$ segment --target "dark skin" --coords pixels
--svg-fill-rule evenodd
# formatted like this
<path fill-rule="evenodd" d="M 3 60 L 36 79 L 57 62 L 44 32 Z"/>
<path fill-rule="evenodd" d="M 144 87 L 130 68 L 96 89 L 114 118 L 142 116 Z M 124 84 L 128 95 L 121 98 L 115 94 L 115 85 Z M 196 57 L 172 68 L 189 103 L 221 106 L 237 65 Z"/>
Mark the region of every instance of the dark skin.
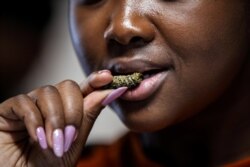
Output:
<path fill-rule="evenodd" d="M 24 165 L 31 166 L 74 166 L 76 163 L 84 144 L 96 118 L 104 106 L 101 103 L 106 96 L 112 91 L 110 90 L 103 90 L 95 91 L 112 80 L 112 76 L 109 72 L 105 71 L 104 72 L 94 73 L 88 77 L 87 81 L 84 82 L 79 85 L 73 81 L 67 80 L 60 83 L 54 86 L 45 86 L 34 90 L 30 93 L 16 96 L 9 99 L 2 103 L 0 109 L 1 116 L 0 133 L 1 139 L 0 143 L 1 147 L 0 166 L 20 166 Z M 53 144 L 53 132 L 58 129 L 64 130 L 68 125 L 73 125 L 76 129 L 74 144 L 65 152 L 64 156 L 55 154 L 53 152 L 54 145 Z M 38 127 L 44 127 L 46 132 L 47 148 L 40 147 L 38 143 L 38 136 L 36 132 Z M 9 157 L 13 157 L 8 162 L 4 161 Z"/>
<path fill-rule="evenodd" d="M 85 71 L 93 71 L 104 68 L 108 68 L 114 73 L 126 73 L 135 70 L 144 72 L 153 68 L 161 69 L 168 75 L 154 93 L 140 97 L 127 94 L 140 94 L 132 92 L 127 93 L 123 99 L 113 105 L 114 111 L 119 111 L 118 115 L 125 124 L 131 129 L 139 132 L 160 130 L 159 132 L 145 133 L 142 138 L 147 149 L 170 153 L 171 162 L 178 166 L 194 165 L 201 162 L 210 165 L 216 165 L 238 159 L 249 152 L 249 142 L 240 141 L 248 138 L 243 134 L 248 134 L 249 126 L 239 127 L 242 118 L 248 118 L 249 104 L 249 90 L 247 86 L 249 82 L 249 56 L 248 52 L 249 30 L 248 25 L 249 15 L 245 7 L 249 5 L 246 1 L 216 1 L 212 3 L 206 0 L 196 1 L 159 1 L 140 1 L 126 0 L 117 2 L 111 1 L 89 5 L 71 0 L 71 27 L 76 49 L 80 58 L 84 64 Z M 148 68 L 141 67 L 140 62 L 153 62 L 156 66 L 149 63 L 141 63 Z M 236 145 L 233 136 L 238 134 L 239 138 Z M 200 162 L 195 159 L 200 155 L 205 155 Z M 236 123 L 232 126 L 230 120 L 234 118 Z M 89 33 L 95 28 L 95 34 Z M 192 147 L 201 147 L 198 151 Z M 156 157 L 161 161 L 167 157 L 162 158 Z M 94 23 L 93 18 L 100 21 Z M 173 68 L 165 70 L 169 66 Z M 166 166 L 169 162 L 163 162 Z M 234 111 L 239 109 L 241 112 Z M 95 44 L 98 44 L 98 50 Z"/>
<path fill-rule="evenodd" d="M 87 137 L 95 120 L 103 107 L 102 102 L 111 91 L 98 89 L 112 80 L 112 74 L 125 74 L 137 71 L 147 76 L 138 88 L 128 91 L 111 105 L 120 118 L 131 130 L 139 132 L 145 153 L 150 158 L 164 165 L 173 166 L 217 166 L 234 161 L 250 155 L 250 128 L 249 124 L 250 92 L 249 88 L 250 80 L 249 27 L 248 0 L 220 0 L 211 2 L 207 0 L 166 1 L 107 0 L 103 1 L 81 0 L 70 0 L 70 24 L 72 39 L 80 61 L 89 77 L 86 81 L 79 85 L 71 81 L 62 82 L 54 86 L 39 88 L 26 95 L 14 97 L 3 102 L 0 107 L 1 119 L 0 147 L 1 157 L 0 162 L 11 155 L 16 155 L 9 161 L 10 165 L 15 164 L 47 165 L 51 165 L 70 166 L 75 164 L 84 145 Z M 60 159 L 53 154 L 52 132 L 56 129 L 63 129 L 69 125 L 73 125 L 76 129 L 78 135 L 69 150 Z M 44 151 L 39 147 L 36 132 L 36 127 L 45 127 L 49 148 Z M 94 72 L 104 69 L 110 70 L 100 73 Z M 28 142 L 29 137 L 36 142 Z M 42 155 L 44 159 L 39 156 L 35 157 L 31 155 Z M 18 132 L 23 131 L 23 136 Z M 26 143 L 29 147 L 23 147 Z"/>

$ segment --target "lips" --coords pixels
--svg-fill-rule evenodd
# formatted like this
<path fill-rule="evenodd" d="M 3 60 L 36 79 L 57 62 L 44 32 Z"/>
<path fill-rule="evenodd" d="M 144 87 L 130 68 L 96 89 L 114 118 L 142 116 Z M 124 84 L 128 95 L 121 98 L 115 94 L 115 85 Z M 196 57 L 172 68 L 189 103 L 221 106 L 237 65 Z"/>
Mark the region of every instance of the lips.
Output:
<path fill-rule="evenodd" d="M 112 73 L 114 75 L 122 75 L 131 74 L 135 72 L 139 72 L 145 74 L 143 75 L 155 73 L 161 71 L 167 70 L 173 68 L 172 64 L 170 63 L 157 63 L 150 61 L 141 59 L 138 59 L 134 60 L 113 60 L 109 62 L 108 68 Z"/>
<path fill-rule="evenodd" d="M 168 61 L 166 61 L 163 63 L 156 63 L 151 61 L 139 59 L 140 60 L 116 60 L 110 61 L 108 68 L 112 73 L 114 75 L 123 75 L 130 74 L 135 72 L 139 72 L 143 74 L 144 78 L 140 85 L 133 89 L 126 91 L 121 97 L 122 99 L 130 101 L 137 101 L 146 99 L 153 95 L 160 87 L 163 84 L 167 77 L 169 72 L 173 69 L 173 65 Z"/>
<path fill-rule="evenodd" d="M 144 100 L 153 95 L 160 87 L 164 82 L 166 79 L 168 75 L 168 71 L 164 71 L 160 72 L 150 76 L 150 77 L 143 80 L 138 87 L 134 88 L 136 89 L 129 90 L 122 95 L 122 99 L 131 101 L 135 101 Z"/>

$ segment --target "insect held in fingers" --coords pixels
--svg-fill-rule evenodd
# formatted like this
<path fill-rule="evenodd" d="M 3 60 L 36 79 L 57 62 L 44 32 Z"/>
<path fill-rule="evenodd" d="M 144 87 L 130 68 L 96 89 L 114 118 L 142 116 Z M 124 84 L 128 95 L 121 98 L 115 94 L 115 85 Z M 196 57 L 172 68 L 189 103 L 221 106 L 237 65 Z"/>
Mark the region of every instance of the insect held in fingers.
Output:
<path fill-rule="evenodd" d="M 105 85 L 105 89 L 116 89 L 120 87 L 128 87 L 129 89 L 134 88 L 140 84 L 143 79 L 143 74 L 138 72 L 135 72 L 135 73 L 128 75 L 117 75 L 113 77 L 113 81 L 109 84 L 106 87 Z"/>

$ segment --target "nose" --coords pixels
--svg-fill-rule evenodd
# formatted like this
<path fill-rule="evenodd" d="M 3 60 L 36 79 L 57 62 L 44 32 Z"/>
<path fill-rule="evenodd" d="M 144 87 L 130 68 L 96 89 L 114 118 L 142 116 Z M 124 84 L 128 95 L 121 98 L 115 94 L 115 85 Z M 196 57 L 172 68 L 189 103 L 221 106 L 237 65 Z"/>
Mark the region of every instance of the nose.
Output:
<path fill-rule="evenodd" d="M 109 24 L 106 29 L 104 35 L 105 40 L 109 42 L 111 41 L 114 42 L 118 43 L 122 45 L 134 45 L 138 46 L 144 45 L 148 43 L 154 39 L 155 32 L 154 31 L 154 27 L 153 25 L 148 18 L 139 11 L 137 7 L 136 11 L 133 7 L 124 5 L 120 8 L 112 13 L 112 15 Z"/>

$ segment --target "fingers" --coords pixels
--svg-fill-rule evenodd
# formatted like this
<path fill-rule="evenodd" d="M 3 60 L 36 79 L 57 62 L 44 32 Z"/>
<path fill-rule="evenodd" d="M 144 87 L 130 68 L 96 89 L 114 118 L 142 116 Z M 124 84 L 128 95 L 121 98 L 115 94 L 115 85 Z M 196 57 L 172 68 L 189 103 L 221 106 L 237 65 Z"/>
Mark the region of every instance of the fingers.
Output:
<path fill-rule="evenodd" d="M 101 87 L 106 85 L 112 81 L 113 77 L 110 71 L 106 70 L 102 70 L 102 71 L 95 72 L 90 75 L 87 79 L 87 82 L 84 82 L 80 83 L 80 88 L 82 92 L 83 97 L 87 96 L 89 94 L 97 89 L 101 88 Z"/>
<path fill-rule="evenodd" d="M 80 86 L 73 81 L 68 80 L 60 83 L 54 86 L 46 86 L 35 90 L 26 95 L 21 95 L 10 99 L 1 104 L 0 105 L 0 128 L 7 130 L 25 130 L 25 126 L 32 139 L 39 142 L 40 146 L 44 149 L 50 147 L 58 157 L 62 157 L 64 153 L 69 150 L 77 135 L 76 143 L 81 144 L 81 147 L 77 147 L 79 152 L 80 152 L 95 121 L 103 107 L 121 95 L 123 91 L 113 90 L 100 90 L 101 87 L 111 82 L 112 80 L 112 76 L 110 72 L 106 70 L 91 74 L 87 79 L 87 82 L 81 83 Z M 17 121 L 14 124 L 13 121 Z"/>
<path fill-rule="evenodd" d="M 81 128 L 82 123 L 90 119 L 83 120 L 83 118 L 90 118 L 89 114 L 90 115 L 94 115 L 98 116 L 100 111 L 102 107 L 97 106 L 96 99 L 100 105 L 100 101 L 104 99 L 111 90 L 101 92 L 93 97 L 95 91 L 102 86 L 107 84 L 112 80 L 112 76 L 109 71 L 104 71 L 98 72 L 92 74 L 82 86 L 82 91 L 78 84 L 72 81 L 68 80 L 62 82 L 54 86 L 47 86 L 33 91 L 28 95 L 35 101 L 37 106 L 41 113 L 42 117 L 44 120 L 44 126 L 37 127 L 36 131 L 38 138 L 40 144 L 42 148 L 45 148 L 47 140 L 49 147 L 53 149 L 55 154 L 59 157 L 69 150 L 76 136 L 80 132 L 77 129 Z M 83 99 L 83 93 L 86 97 L 86 105 Z M 86 107 L 87 111 L 86 113 L 84 105 L 90 106 Z M 89 96 L 92 92 L 93 96 Z M 95 119 L 92 119 L 94 123 Z M 87 135 L 84 137 L 87 138 Z"/>
<path fill-rule="evenodd" d="M 92 92 L 87 96 L 84 99 L 84 113 L 81 127 L 77 138 L 75 142 L 73 143 L 72 148 L 74 150 L 72 150 L 76 155 L 77 158 L 79 156 L 81 152 L 81 148 L 85 145 L 87 138 L 92 128 L 94 123 L 100 112 L 104 107 L 102 104 L 102 102 L 108 95 L 113 90 L 102 90 L 100 91 L 96 91 Z"/>
<path fill-rule="evenodd" d="M 83 115 L 84 120 L 83 122 L 84 124 L 88 124 L 90 125 L 94 123 L 100 112 L 102 108 L 104 108 L 105 105 L 111 102 L 123 94 L 128 88 L 126 87 L 122 87 L 115 90 L 108 90 L 96 91 L 91 93 L 86 97 L 84 99 L 84 117 Z"/>
<path fill-rule="evenodd" d="M 109 103 L 111 102 L 122 95 L 127 89 L 127 87 L 123 87 L 115 90 L 109 90 L 95 91 L 91 93 L 86 97 L 84 99 L 84 112 L 83 121 L 80 133 L 75 144 L 77 148 L 82 148 L 85 143 L 90 132 L 94 124 L 94 123 L 100 112 L 106 104 L 103 103 Z"/>
<path fill-rule="evenodd" d="M 83 113 L 83 99 L 81 91 L 79 85 L 73 81 L 67 80 L 55 85 L 55 87 L 51 86 L 47 86 L 34 91 L 29 94 L 32 98 L 36 100 L 37 105 L 44 119 L 45 132 L 42 126 L 37 128 L 37 133 L 40 145 L 43 149 L 43 145 L 46 145 L 47 140 L 49 147 L 53 149 L 54 153 L 59 157 L 62 157 L 64 153 L 68 151 L 76 135 L 76 131 L 80 126 L 82 121 Z"/>
<path fill-rule="evenodd" d="M 44 120 L 44 126 L 40 127 L 37 127 L 36 131 L 39 138 L 38 137 L 41 147 L 44 143 L 45 146 L 45 141 L 47 141 L 49 146 L 53 149 L 56 155 L 60 156 L 62 151 L 61 145 L 63 144 L 63 129 L 65 125 L 64 114 L 64 109 L 63 104 L 60 93 L 59 92 L 55 87 L 51 86 L 46 86 L 33 91 L 28 95 L 33 99 L 35 99 L 37 106 L 39 109 Z M 45 140 L 44 138 L 45 134 L 43 134 L 43 127 L 45 127 L 46 136 Z"/>
<path fill-rule="evenodd" d="M 1 104 L 0 109 L 0 113 L 2 120 L 0 126 L 1 131 L 7 131 L 14 132 L 21 131 L 25 130 L 25 125 L 28 132 L 31 138 L 36 141 L 37 140 L 36 131 L 33 127 L 38 127 L 43 125 L 43 120 L 39 110 L 30 97 L 26 95 L 21 95 L 14 97 L 7 100 Z"/>
<path fill-rule="evenodd" d="M 72 81 L 68 80 L 56 85 L 56 86 L 60 93 L 62 98 L 63 107 L 64 107 L 65 124 L 66 126 L 64 130 L 65 135 L 64 148 L 64 152 L 67 152 L 69 149 L 77 133 L 76 129 L 79 129 L 82 121 L 83 113 L 83 99 L 82 94 L 80 88 L 77 83 L 76 83 Z"/>
<path fill-rule="evenodd" d="M 73 81 L 67 80 L 56 85 L 56 87 L 58 90 L 60 94 L 64 110 L 65 122 L 68 125 L 75 125 L 78 129 L 81 123 L 82 119 L 83 112 L 82 114 L 83 106 L 83 99 L 81 91 L 79 85 Z"/>
<path fill-rule="evenodd" d="M 102 71 L 95 72 L 90 75 L 87 79 L 87 82 L 84 82 L 80 83 L 80 87 L 82 94 L 84 98 L 83 103 L 83 111 L 84 109 L 81 131 L 80 143 L 85 143 L 85 142 L 90 131 L 91 130 L 94 123 L 100 112 L 104 107 L 106 105 L 101 102 L 113 91 L 111 90 L 98 90 L 102 87 L 106 85 L 112 81 L 113 77 L 110 71 L 106 70 L 102 70 Z"/>

